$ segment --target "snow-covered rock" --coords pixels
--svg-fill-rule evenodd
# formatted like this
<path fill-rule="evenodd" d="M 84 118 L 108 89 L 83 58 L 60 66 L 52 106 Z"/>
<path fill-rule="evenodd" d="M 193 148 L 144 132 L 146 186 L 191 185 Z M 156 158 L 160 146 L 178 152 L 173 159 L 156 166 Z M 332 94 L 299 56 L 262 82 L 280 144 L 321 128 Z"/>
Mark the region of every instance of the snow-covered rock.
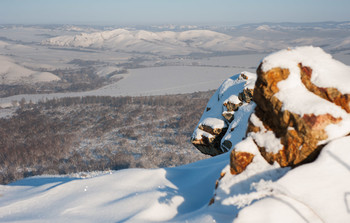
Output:
<path fill-rule="evenodd" d="M 296 166 L 314 159 L 325 144 L 332 140 L 350 134 L 350 67 L 335 60 L 321 49 L 309 46 L 283 50 L 265 57 L 257 70 L 257 77 L 249 73 L 234 76 L 223 83 L 211 99 L 191 139 L 193 144 L 201 151 L 206 154 L 215 155 L 226 152 L 245 137 L 251 137 L 264 158 L 271 164 L 276 161 L 282 166 Z M 240 156 L 233 150 L 231 158 L 232 173 L 239 174 L 252 161 L 253 156 L 241 151 Z M 246 136 L 246 123 L 249 118 L 248 133 Z M 239 122 L 244 123 L 239 130 Z M 250 103 L 252 97 L 255 103 Z M 254 115 L 250 115 L 254 111 Z"/>
<path fill-rule="evenodd" d="M 216 184 L 216 192 L 210 203 L 222 205 L 233 205 L 238 209 L 250 205 L 253 201 L 268 197 L 243 210 L 236 222 L 277 222 L 281 213 L 277 213 L 273 210 L 282 203 L 281 211 L 286 214 L 291 214 L 290 206 L 298 214 L 293 216 L 288 222 L 298 222 L 302 220 L 314 222 L 347 222 L 350 218 L 349 213 L 332 208 L 328 209 L 326 190 L 341 190 L 340 194 L 336 193 L 331 200 L 334 206 L 341 205 L 339 200 L 349 199 L 341 196 L 347 196 L 346 189 L 332 184 L 344 183 L 349 186 L 348 180 L 332 181 L 331 185 L 321 182 L 330 180 L 324 175 L 331 174 L 336 175 L 340 172 L 343 177 L 349 174 L 349 167 L 341 157 L 333 154 L 335 150 L 344 156 L 349 156 L 348 146 L 350 129 L 350 112 L 349 108 L 350 98 L 350 67 L 334 60 L 320 48 L 308 47 L 298 47 L 298 48 L 283 50 L 270 55 L 263 59 L 257 71 L 257 78 L 253 98 L 256 106 L 254 111 L 249 118 L 248 129 L 245 139 L 234 146 L 230 154 L 230 164 L 222 171 L 220 180 Z M 281 177 L 289 168 L 302 166 L 288 172 L 287 176 Z M 245 186 L 248 194 L 243 195 L 239 192 Z M 347 171 L 336 170 L 335 166 L 339 167 L 346 167 Z M 252 212 L 260 214 L 254 217 L 250 216 Z M 314 162 L 317 157 L 322 150 L 322 155 Z M 303 199 L 312 196 L 311 200 Z M 348 207 L 347 200 L 344 208 Z M 302 165 L 312 162 L 308 165 Z"/>
<path fill-rule="evenodd" d="M 267 57 L 263 60 L 257 71 L 258 77 L 253 98 L 257 105 L 248 127 L 249 131 L 248 136 L 251 136 L 258 146 L 260 151 L 269 163 L 276 161 L 282 166 L 295 166 L 313 160 L 325 144 L 334 139 L 350 134 L 350 67 L 335 60 L 321 49 L 312 47 L 298 47 L 298 48 L 283 50 Z"/>
<path fill-rule="evenodd" d="M 237 74 L 226 80 L 223 83 L 211 98 L 208 103 L 202 116 L 191 138 L 191 143 L 202 152 L 211 155 L 217 155 L 229 151 L 233 145 L 239 142 L 245 136 L 247 119 L 254 108 L 254 103 L 250 103 L 256 78 L 255 74 L 247 72 L 242 72 L 241 74 Z M 242 121 L 242 125 L 238 124 Z"/>

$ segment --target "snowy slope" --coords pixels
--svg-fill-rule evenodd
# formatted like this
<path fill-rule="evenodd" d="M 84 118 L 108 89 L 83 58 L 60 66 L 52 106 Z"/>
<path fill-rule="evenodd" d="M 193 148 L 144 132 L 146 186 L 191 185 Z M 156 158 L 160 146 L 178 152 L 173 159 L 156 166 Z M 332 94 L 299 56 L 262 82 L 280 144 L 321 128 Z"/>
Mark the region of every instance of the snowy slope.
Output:
<path fill-rule="evenodd" d="M 60 80 L 60 78 L 53 74 L 48 72 L 37 72 L 16 64 L 9 58 L 4 56 L 0 56 L 0 84 L 31 84 L 40 82 L 44 82 L 55 81 Z"/>
<path fill-rule="evenodd" d="M 261 190 L 267 192 L 269 196 L 243 209 L 234 223 L 265 222 L 280 222 L 282 217 L 284 222 L 337 222 L 341 223 L 350 222 L 350 158 L 349 153 L 350 137 L 346 137 L 333 141 L 327 145 L 315 162 L 296 168 L 274 183 L 268 182 Z"/>
<path fill-rule="evenodd" d="M 65 221 L 74 222 L 113 222 L 130 221 L 143 222 L 166 221 L 172 219 L 176 216 L 180 217 L 197 210 L 206 205 L 212 194 L 215 181 L 220 171 L 226 163 L 227 155 L 176 168 L 147 170 L 135 169 L 123 170 L 85 179 L 70 177 L 64 177 L 44 176 L 25 179 L 7 186 L 0 186 L 0 222 L 61 222 Z M 203 168 L 209 170 L 202 173 Z"/>
<path fill-rule="evenodd" d="M 77 47 L 82 48 L 105 49 L 122 51 L 127 52 L 134 52 L 151 53 L 171 55 L 186 55 L 192 53 L 198 53 L 218 51 L 239 51 L 255 49 L 256 50 L 262 50 L 263 46 L 263 41 L 256 40 L 248 37 L 234 37 L 218 32 L 207 30 L 191 30 L 180 32 L 167 31 L 159 32 L 154 32 L 142 30 L 137 30 L 115 29 L 117 30 L 88 33 L 82 33 L 78 35 L 71 35 L 55 37 L 42 41 L 42 45 L 47 45 L 63 47 Z"/>
<path fill-rule="evenodd" d="M 334 141 L 325 147 L 320 156 L 315 162 L 291 170 L 279 179 L 287 170 L 267 171 L 240 181 L 230 187 L 228 193 L 235 194 L 226 204 L 215 204 L 208 207 L 208 203 L 213 194 L 215 182 L 220 175 L 221 170 L 228 164 L 228 153 L 188 165 L 174 168 L 146 170 L 140 169 L 131 169 L 97 175 L 85 178 L 75 177 L 44 176 L 29 178 L 7 185 L 0 185 L 0 222 L 160 222 L 266 222 L 298 222 L 350 222 L 350 159 L 348 148 L 350 137 L 346 137 Z M 241 200 L 240 207 L 233 200 Z M 245 207 L 244 203 L 254 202 L 249 206 Z M 238 217 L 234 219 L 237 213 Z"/>

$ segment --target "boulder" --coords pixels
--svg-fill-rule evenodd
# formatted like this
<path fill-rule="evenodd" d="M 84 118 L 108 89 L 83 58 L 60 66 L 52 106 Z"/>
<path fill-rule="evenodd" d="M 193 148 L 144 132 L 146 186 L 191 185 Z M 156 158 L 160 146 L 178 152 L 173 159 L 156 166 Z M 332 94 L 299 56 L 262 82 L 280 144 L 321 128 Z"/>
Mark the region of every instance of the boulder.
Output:
<path fill-rule="evenodd" d="M 350 86 L 350 68 L 334 59 L 320 48 L 308 47 L 300 47 L 293 49 L 283 50 L 265 58 L 257 69 L 257 78 L 253 96 L 256 107 L 254 112 L 249 119 L 247 137 L 251 137 L 259 149 L 262 156 L 271 164 L 278 162 L 281 167 L 294 167 L 314 160 L 325 145 L 331 140 L 350 134 Z M 237 172 L 232 171 L 236 174 L 244 170 L 233 161 L 247 158 L 247 154 L 233 150 L 231 156 L 231 169 L 242 170 Z"/>
<path fill-rule="evenodd" d="M 216 183 L 214 197 L 210 200 L 210 204 L 220 203 L 226 205 L 233 205 L 238 208 L 248 205 L 253 201 L 269 195 L 274 189 L 266 190 L 263 194 L 259 194 L 254 186 L 267 184 L 280 178 L 292 168 L 314 161 L 324 147 L 350 134 L 350 67 L 335 60 L 321 49 L 316 47 L 299 47 L 283 50 L 265 57 L 257 69 L 257 77 L 253 94 L 253 102 L 248 103 L 255 108 L 249 113 L 249 117 L 241 122 L 239 126 L 248 125 L 244 139 L 232 144 L 233 148 L 230 153 L 230 162 L 222 171 L 221 176 Z M 235 133 L 227 133 L 223 139 L 228 136 L 234 137 Z"/>

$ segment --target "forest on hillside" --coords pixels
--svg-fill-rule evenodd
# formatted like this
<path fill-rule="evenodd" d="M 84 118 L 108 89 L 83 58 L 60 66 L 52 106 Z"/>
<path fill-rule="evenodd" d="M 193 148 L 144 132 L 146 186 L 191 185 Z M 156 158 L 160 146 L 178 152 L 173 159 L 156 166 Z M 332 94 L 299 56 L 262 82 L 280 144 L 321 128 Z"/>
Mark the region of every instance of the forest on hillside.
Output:
<path fill-rule="evenodd" d="M 72 97 L 42 101 L 36 104 L 26 102 L 22 100 L 19 107 L 13 116 L 0 119 L 0 183 L 5 184 L 29 176 L 47 174 L 67 174 L 88 171 L 117 170 L 127 168 L 146 168 L 169 167 L 190 163 L 207 157 L 195 149 L 190 142 L 191 135 L 213 91 L 188 94 L 139 97 L 116 97 L 104 96 Z"/>

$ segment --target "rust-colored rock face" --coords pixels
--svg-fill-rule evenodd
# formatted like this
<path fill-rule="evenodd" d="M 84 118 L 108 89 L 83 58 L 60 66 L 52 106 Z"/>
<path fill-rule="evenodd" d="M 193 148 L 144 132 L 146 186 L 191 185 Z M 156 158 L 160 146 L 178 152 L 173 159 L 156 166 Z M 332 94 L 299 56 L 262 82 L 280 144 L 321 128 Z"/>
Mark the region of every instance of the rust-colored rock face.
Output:
<path fill-rule="evenodd" d="M 231 166 L 230 170 L 231 174 L 235 175 L 240 173 L 245 170 L 247 166 L 251 163 L 254 157 L 254 155 L 250 153 L 246 152 L 237 152 L 234 150 L 233 150 L 230 155 L 230 166 Z"/>
<path fill-rule="evenodd" d="M 312 69 L 310 67 L 304 66 L 300 63 L 299 62 L 299 67 L 301 71 L 301 78 L 302 82 L 308 90 L 329 101 L 336 104 L 337 105 L 342 107 L 348 113 L 350 113 L 350 94 L 341 94 L 341 92 L 335 88 L 329 87 L 330 88 L 325 88 L 319 87 L 315 85 L 311 82 L 312 73 Z"/>

